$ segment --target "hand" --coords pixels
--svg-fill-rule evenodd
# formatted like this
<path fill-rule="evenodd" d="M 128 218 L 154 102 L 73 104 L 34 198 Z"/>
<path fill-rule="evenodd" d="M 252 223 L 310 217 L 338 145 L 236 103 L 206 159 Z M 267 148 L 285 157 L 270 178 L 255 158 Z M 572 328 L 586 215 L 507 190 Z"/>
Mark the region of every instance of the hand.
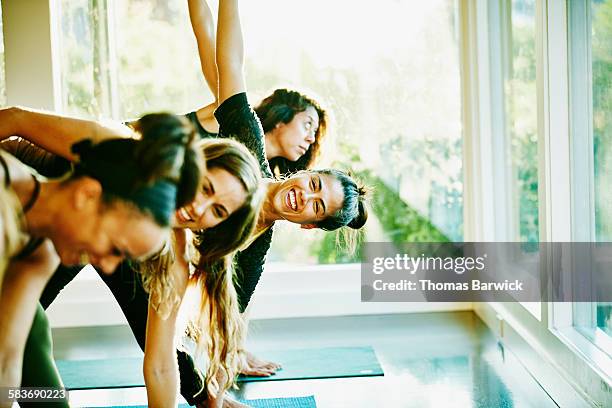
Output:
<path fill-rule="evenodd" d="M 242 368 L 240 373 L 244 375 L 253 376 L 257 376 L 264 377 L 273 375 L 282 368 L 280 364 L 273 362 L 262 360 L 256 357 L 251 353 L 245 350 L 245 357 Z"/>

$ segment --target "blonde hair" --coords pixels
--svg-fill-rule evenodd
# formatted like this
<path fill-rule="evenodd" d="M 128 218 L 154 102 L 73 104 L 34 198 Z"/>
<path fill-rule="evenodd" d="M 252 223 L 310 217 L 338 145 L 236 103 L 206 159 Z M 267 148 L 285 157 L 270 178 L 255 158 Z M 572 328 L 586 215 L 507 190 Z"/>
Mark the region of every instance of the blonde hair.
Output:
<path fill-rule="evenodd" d="M 214 396 L 219 395 L 234 385 L 234 381 L 240 370 L 240 360 L 246 333 L 246 326 L 240 314 L 237 294 L 233 280 L 234 273 L 231 264 L 231 256 L 226 256 L 207 272 L 194 277 L 194 282 L 201 286 L 202 296 L 198 317 L 190 322 L 187 333 L 197 343 L 196 352 L 197 357 L 205 352 L 208 359 L 206 374 L 203 382 L 204 388 L 208 394 Z M 218 380 L 222 378 L 222 384 Z"/>
<path fill-rule="evenodd" d="M 254 230 L 264 196 L 259 165 L 257 161 L 244 145 L 230 139 L 210 139 L 200 141 L 208 169 L 219 168 L 228 172 L 239 180 L 247 194 L 246 202 L 225 220 L 215 227 L 195 232 L 195 238 L 189 251 L 188 258 L 192 264 L 194 272 L 190 278 L 190 283 L 199 285 L 202 297 L 198 316 L 191 322 L 190 335 L 197 342 L 196 355 L 206 352 L 209 362 L 203 386 L 210 395 L 222 393 L 232 386 L 240 368 L 240 356 L 245 332 L 243 320 L 240 314 L 237 294 L 233 280 L 233 254 L 245 244 Z M 169 268 L 177 258 L 169 242 L 161 253 L 139 265 L 143 287 L 150 295 L 150 305 L 165 319 L 180 302 Z M 224 379 L 223 384 L 218 381 L 219 377 Z"/>

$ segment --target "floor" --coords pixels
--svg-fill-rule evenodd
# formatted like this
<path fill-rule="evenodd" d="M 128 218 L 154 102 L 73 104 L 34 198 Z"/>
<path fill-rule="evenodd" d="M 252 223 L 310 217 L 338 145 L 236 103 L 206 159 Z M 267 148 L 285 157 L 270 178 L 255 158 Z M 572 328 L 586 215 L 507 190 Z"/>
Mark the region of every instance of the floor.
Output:
<path fill-rule="evenodd" d="M 248 399 L 311 395 L 315 396 L 318 408 L 373 407 L 531 407 L 543 408 L 558 406 L 520 364 L 513 355 L 502 347 L 476 315 L 471 312 L 413 314 L 267 320 L 251 322 L 249 344 L 249 349 L 254 352 L 277 349 L 294 349 L 318 347 L 372 345 L 385 372 L 385 377 L 376 377 L 248 383 L 235 393 L 238 397 Z M 56 359 L 85 359 L 136 356 L 141 354 L 127 327 L 110 326 L 96 328 L 58 329 L 54 330 L 55 354 Z M 71 403 L 75 406 L 102 406 L 146 403 L 146 391 L 142 388 L 78 391 L 70 392 Z"/>

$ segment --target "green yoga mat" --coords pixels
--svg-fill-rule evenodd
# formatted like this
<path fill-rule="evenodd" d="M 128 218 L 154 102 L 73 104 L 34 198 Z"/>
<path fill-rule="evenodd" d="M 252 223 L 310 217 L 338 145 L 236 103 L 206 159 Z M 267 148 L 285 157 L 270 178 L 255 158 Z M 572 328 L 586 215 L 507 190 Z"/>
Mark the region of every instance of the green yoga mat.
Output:
<path fill-rule="evenodd" d="M 308 396 L 306 397 L 276 398 L 268 399 L 241 400 L 239 401 L 254 408 L 316 408 L 316 404 L 314 396 Z M 146 406 L 143 405 L 139 406 L 120 406 L 108 407 L 111 408 L 146 408 Z M 181 404 L 178 408 L 190 408 L 189 404 Z"/>
<path fill-rule="evenodd" d="M 284 368 L 271 377 L 239 377 L 238 382 L 267 381 L 305 379 L 374 376 L 380 376 L 384 374 L 371 347 L 341 347 L 337 348 L 304 349 L 263 352 L 256 354 L 262 358 L 280 363 Z M 88 360 L 58 360 L 57 365 L 66 388 L 73 390 L 108 388 L 144 387 L 144 379 L 142 373 L 142 358 L 124 358 L 122 359 Z"/>

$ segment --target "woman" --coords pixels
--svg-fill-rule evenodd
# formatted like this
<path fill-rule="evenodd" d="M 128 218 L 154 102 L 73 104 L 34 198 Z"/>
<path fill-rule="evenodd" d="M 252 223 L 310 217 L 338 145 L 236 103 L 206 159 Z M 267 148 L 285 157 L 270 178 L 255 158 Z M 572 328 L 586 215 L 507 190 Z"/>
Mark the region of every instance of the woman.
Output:
<path fill-rule="evenodd" d="M 34 317 L 37 300 L 60 259 L 65 264 L 78 264 L 84 257 L 106 273 L 111 273 L 124 257 L 145 258 L 159 249 L 168 236 L 170 220 L 175 208 L 191 201 L 199 184 L 201 161 L 194 146 L 194 132 L 188 123 L 172 114 L 145 115 L 138 123 L 143 139 L 114 139 L 95 144 L 88 140 L 75 144 L 69 154 L 78 161 L 72 174 L 65 178 L 56 180 L 42 179 L 9 154 L 0 152 L 1 176 L 0 182 L 10 187 L 19 201 L 23 233 L 30 237 L 29 241 L 21 243 L 16 254 L 10 258 L 0 298 L 0 325 L 3 335 L 0 341 L 0 385 L 16 387 L 20 384 L 21 368 L 26 338 Z M 2 130 L 11 132 L 15 123 L 9 116 L 2 124 Z M 5 259 L 8 254 L 0 254 Z"/>
<path fill-rule="evenodd" d="M 283 175 L 301 170 L 312 168 L 319 157 L 322 143 L 327 134 L 329 117 L 326 111 L 317 100 L 299 91 L 281 88 L 265 98 L 254 109 L 263 127 L 266 157 L 274 174 Z M 197 43 L 203 74 L 214 96 L 218 85 L 218 73 L 215 54 L 216 49 L 214 23 L 211 10 L 205 0 L 188 0 L 190 19 Z M 216 101 L 208 105 L 186 115 L 203 138 L 217 137 L 219 125 L 213 114 L 217 105 Z"/>
<path fill-rule="evenodd" d="M 190 272 L 184 249 L 189 243 L 184 230 L 191 228 L 197 231 L 198 239 L 199 261 L 191 280 L 201 282 L 212 329 L 206 330 L 214 335 L 214 343 L 209 349 L 217 358 L 217 363 L 210 367 L 212 379 L 219 370 L 225 372 L 224 362 L 234 360 L 238 350 L 239 336 L 234 336 L 232 332 L 239 332 L 240 320 L 231 277 L 231 269 L 225 267 L 231 261 L 226 256 L 241 246 L 248 237 L 255 222 L 258 207 L 260 178 L 257 162 L 243 145 L 230 140 L 207 140 L 199 143 L 207 160 L 207 170 L 195 199 L 174 213 L 174 250 L 170 257 L 139 264 L 135 268 L 125 265 L 120 266 L 119 280 L 122 272 L 129 271 L 132 275 L 137 270 L 141 273 L 144 287 L 151 293 L 150 307 L 146 306 L 147 311 L 141 318 L 146 326 L 145 363 L 144 370 L 152 405 L 170 403 L 166 398 L 173 395 L 166 391 L 177 387 L 169 385 L 173 379 L 171 375 L 166 375 L 176 364 L 173 341 L 176 313 L 184 292 Z M 57 152 L 65 152 L 64 140 L 80 136 L 77 129 L 72 123 L 75 119 L 48 120 L 52 116 L 15 108 L 11 112 L 21 117 L 22 126 L 11 132 L 27 136 L 33 142 L 50 146 Z M 62 167 L 48 157 L 31 154 L 31 146 L 13 143 L 10 147 L 22 153 L 34 163 L 49 165 L 45 172 L 53 172 Z M 27 355 L 39 361 L 36 371 L 40 371 L 40 361 L 44 359 L 49 367 L 47 347 L 36 342 L 27 341 L 32 345 Z M 25 373 L 22 386 L 54 386 L 59 380 L 50 382 L 39 377 L 33 369 Z M 50 141 L 43 136 L 47 133 L 55 135 L 54 140 Z M 25 128 L 25 123 L 36 126 L 34 130 Z M 208 234 L 200 233 L 201 228 L 208 228 Z M 0 112 L 0 120 L 7 114 L 5 110 Z M 36 364 L 25 364 L 34 369 Z M 227 128 L 231 130 L 233 125 L 228 124 Z M 149 298 L 148 294 L 144 293 L 144 299 Z M 221 120 L 223 130 L 225 122 Z M 230 318 L 233 312 L 236 318 Z"/>

